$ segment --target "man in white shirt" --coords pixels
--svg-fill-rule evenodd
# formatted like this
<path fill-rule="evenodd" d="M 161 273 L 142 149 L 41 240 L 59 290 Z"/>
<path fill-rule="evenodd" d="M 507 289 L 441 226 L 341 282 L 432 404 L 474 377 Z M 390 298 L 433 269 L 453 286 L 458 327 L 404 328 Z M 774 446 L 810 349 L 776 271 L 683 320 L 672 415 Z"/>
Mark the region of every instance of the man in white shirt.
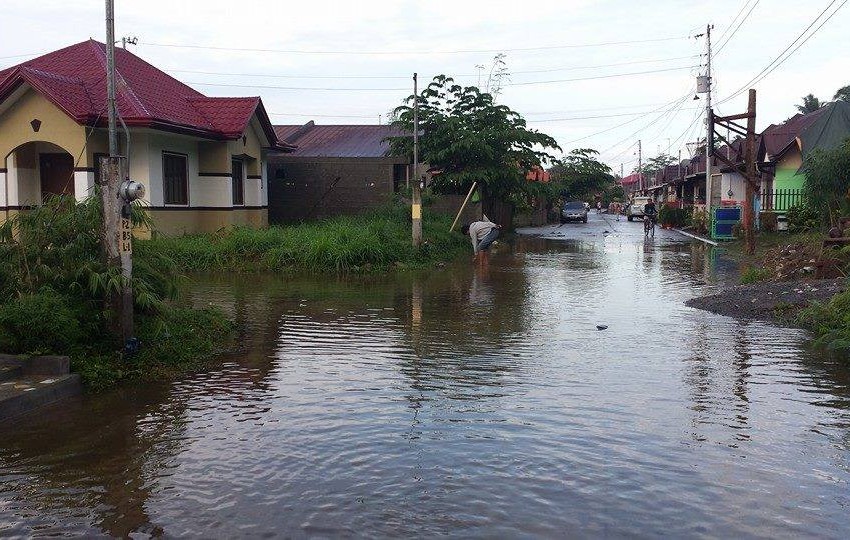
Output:
<path fill-rule="evenodd" d="M 485 214 L 482 221 L 478 221 L 463 225 L 461 231 L 470 236 L 474 250 L 474 254 L 473 261 L 485 262 L 486 258 L 486 252 L 492 244 L 498 237 L 501 226 L 491 222 Z"/>

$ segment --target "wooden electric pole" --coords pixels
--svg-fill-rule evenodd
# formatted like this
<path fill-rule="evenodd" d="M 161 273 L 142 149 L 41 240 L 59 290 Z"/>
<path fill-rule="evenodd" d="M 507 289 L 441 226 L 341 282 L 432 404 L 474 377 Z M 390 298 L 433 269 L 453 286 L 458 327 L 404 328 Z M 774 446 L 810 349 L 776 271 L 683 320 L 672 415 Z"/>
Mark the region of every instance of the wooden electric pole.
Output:
<path fill-rule="evenodd" d="M 414 91 L 414 108 L 413 137 L 414 143 L 413 158 L 414 180 L 412 190 L 412 242 L 415 247 L 421 246 L 422 240 L 422 215 L 421 192 L 421 177 L 419 169 L 419 136 L 418 113 L 418 85 L 417 72 L 413 74 Z"/>
<path fill-rule="evenodd" d="M 754 197 L 760 192 L 760 184 L 756 164 L 756 150 L 755 146 L 756 138 L 755 128 L 756 114 L 756 93 L 755 89 L 749 89 L 748 112 L 726 116 L 716 116 L 709 110 L 709 121 L 710 129 L 708 135 L 711 140 L 715 138 L 730 146 L 731 142 L 717 131 L 717 126 L 724 127 L 728 130 L 744 137 L 744 161 L 743 165 L 734 161 L 722 153 L 716 152 L 710 147 L 711 153 L 707 158 L 714 157 L 743 176 L 745 180 L 745 198 L 742 209 L 742 218 L 745 241 L 745 249 L 748 254 L 754 254 L 755 248 Z M 747 119 L 746 127 L 742 126 L 735 121 Z"/>
<path fill-rule="evenodd" d="M 755 136 L 756 104 L 756 89 L 750 89 L 748 99 L 745 160 L 746 171 L 745 180 L 745 201 L 743 212 L 746 250 L 751 256 L 755 252 L 754 212 L 753 201 L 757 184 Z"/>

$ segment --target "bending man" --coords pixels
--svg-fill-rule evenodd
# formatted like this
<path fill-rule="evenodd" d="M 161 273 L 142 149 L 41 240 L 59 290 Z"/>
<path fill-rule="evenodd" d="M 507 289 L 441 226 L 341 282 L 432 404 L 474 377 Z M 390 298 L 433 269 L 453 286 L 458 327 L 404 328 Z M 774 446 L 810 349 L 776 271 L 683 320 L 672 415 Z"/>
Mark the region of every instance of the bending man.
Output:
<path fill-rule="evenodd" d="M 463 225 L 461 231 L 470 236 L 474 250 L 474 254 L 473 261 L 485 262 L 487 250 L 498 237 L 501 226 L 490 221 L 485 214 L 482 221 L 478 221 Z"/>

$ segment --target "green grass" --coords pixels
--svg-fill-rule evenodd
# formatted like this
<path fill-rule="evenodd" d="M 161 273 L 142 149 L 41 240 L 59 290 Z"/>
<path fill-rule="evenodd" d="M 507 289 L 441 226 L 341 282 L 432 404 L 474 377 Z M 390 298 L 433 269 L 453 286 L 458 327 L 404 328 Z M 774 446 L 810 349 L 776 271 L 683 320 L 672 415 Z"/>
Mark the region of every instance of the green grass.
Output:
<path fill-rule="evenodd" d="M 72 371 L 79 373 L 87 389 L 94 391 L 104 390 L 122 383 L 168 379 L 185 372 L 199 369 L 205 366 L 220 353 L 222 347 L 231 344 L 235 334 L 234 324 L 220 310 L 212 308 L 194 309 L 174 305 L 162 310 L 156 317 L 140 317 L 137 326 L 137 335 L 142 343 L 141 351 L 134 356 L 126 357 L 102 343 L 87 345 L 80 344 L 64 352 L 70 355 Z"/>
<path fill-rule="evenodd" d="M 742 284 L 751 284 L 770 280 L 772 276 L 771 271 L 765 268 L 748 267 L 742 272 L 741 281 Z"/>
<path fill-rule="evenodd" d="M 210 234 L 163 237 L 137 242 L 136 249 L 141 253 L 156 252 L 174 261 L 184 271 L 236 270 L 241 271 L 259 270 L 276 271 L 329 271 L 340 272 L 384 270 L 394 267 L 416 267 L 456 258 L 470 249 L 467 238 L 457 231 L 448 233 L 452 218 L 439 214 L 426 214 L 423 218 L 423 244 L 419 249 L 412 247 L 409 208 L 393 207 L 358 216 L 337 217 L 317 222 L 290 226 L 275 226 L 264 229 L 237 227 Z"/>

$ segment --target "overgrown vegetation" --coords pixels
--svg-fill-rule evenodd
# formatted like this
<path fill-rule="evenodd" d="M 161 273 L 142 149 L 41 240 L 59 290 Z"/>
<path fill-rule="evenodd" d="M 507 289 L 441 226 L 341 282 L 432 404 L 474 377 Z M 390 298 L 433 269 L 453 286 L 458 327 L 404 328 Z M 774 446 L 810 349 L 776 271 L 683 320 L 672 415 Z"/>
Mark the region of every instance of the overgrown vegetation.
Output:
<path fill-rule="evenodd" d="M 100 251 L 100 202 L 97 196 L 79 204 L 68 198 L 55 197 L 42 206 L 20 214 L 0 227 L 0 351 L 13 354 L 65 354 L 71 357 L 73 370 L 80 372 L 89 388 L 103 388 L 130 378 L 155 378 L 171 371 L 196 365 L 217 348 L 231 333 L 230 324 L 221 312 L 213 310 L 194 310 L 176 305 L 178 269 L 174 261 L 154 250 L 146 250 L 134 256 L 133 286 L 138 336 L 143 344 L 142 351 L 132 359 L 123 357 L 117 342 L 109 331 L 111 324 L 107 299 L 121 288 L 121 274 L 107 267 Z M 136 210 L 133 215 L 136 225 L 145 222 L 144 214 Z"/>
<path fill-rule="evenodd" d="M 187 271 L 226 270 L 310 271 L 314 272 L 386 270 L 391 267 L 415 267 L 452 259 L 469 249 L 467 238 L 457 232 L 449 233 L 452 217 L 426 212 L 423 218 L 423 231 L 424 243 L 418 250 L 412 246 L 409 207 L 394 206 L 361 215 L 336 217 L 322 221 L 291 226 L 256 229 L 241 227 L 224 230 L 218 233 L 158 238 L 137 243 L 137 251 L 146 254 L 158 254 L 176 262 L 180 269 Z"/>
<path fill-rule="evenodd" d="M 815 345 L 843 355 L 850 353 L 850 289 L 832 297 L 828 302 L 815 304 L 798 313 L 798 323 L 812 330 L 816 337 Z"/>
<path fill-rule="evenodd" d="M 808 208 L 820 219 L 822 224 L 836 225 L 839 217 L 850 215 L 850 138 L 842 144 L 833 149 L 827 151 L 817 150 L 805 157 L 803 166 L 806 176 L 806 181 L 804 187 L 804 193 Z"/>
<path fill-rule="evenodd" d="M 663 225 L 667 225 L 679 228 L 687 226 L 691 224 L 692 209 L 688 208 L 679 208 L 666 205 L 662 205 L 658 218 Z"/>

